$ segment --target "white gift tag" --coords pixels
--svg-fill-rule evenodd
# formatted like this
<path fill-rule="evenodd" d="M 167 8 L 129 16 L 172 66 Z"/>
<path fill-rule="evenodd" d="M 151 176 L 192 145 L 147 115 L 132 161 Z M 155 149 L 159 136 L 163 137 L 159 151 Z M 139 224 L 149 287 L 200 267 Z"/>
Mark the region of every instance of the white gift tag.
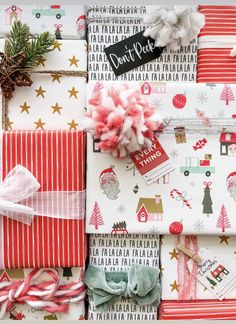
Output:
<path fill-rule="evenodd" d="M 147 184 L 155 183 L 158 179 L 162 178 L 174 170 L 174 168 L 169 157 L 162 146 L 158 140 L 154 140 L 151 147 L 147 147 L 139 151 L 133 152 L 129 155 L 135 164 L 139 172 L 140 172 Z"/>
<path fill-rule="evenodd" d="M 219 260 L 218 258 L 212 251 L 205 248 L 200 248 L 197 255 L 201 258 L 201 262 L 197 264 L 197 273 L 194 273 L 193 266 L 195 261 L 191 259 L 188 261 L 187 266 L 190 272 L 193 276 L 197 276 L 197 280 L 204 286 L 213 294 L 220 300 L 223 300 L 232 290 L 236 288 L 236 274 L 229 267 L 224 265 L 223 261 Z"/>

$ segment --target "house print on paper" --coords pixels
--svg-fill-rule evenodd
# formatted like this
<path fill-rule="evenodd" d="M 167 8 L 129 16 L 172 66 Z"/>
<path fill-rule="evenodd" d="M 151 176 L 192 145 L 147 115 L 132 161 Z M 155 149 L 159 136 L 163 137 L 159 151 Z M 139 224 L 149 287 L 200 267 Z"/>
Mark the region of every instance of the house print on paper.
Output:
<path fill-rule="evenodd" d="M 13 25 L 14 21 L 20 20 L 22 11 L 18 6 L 14 5 L 11 6 L 6 9 L 5 8 L 6 18 L 6 24 L 9 25 Z"/>
<path fill-rule="evenodd" d="M 138 204 L 136 211 L 138 221 L 140 222 L 155 221 L 162 221 L 163 215 L 163 209 L 162 200 L 160 195 L 156 195 L 155 198 L 140 198 Z"/>
<path fill-rule="evenodd" d="M 0 270 L 0 283 L 3 282 L 9 282 L 13 280 L 21 279 L 25 278 L 23 269 L 7 269 L 5 270 Z"/>
<path fill-rule="evenodd" d="M 215 270 L 211 272 L 212 277 L 216 279 L 219 283 L 220 282 L 223 280 L 224 276 L 229 274 L 229 272 L 224 266 L 220 265 L 215 269 Z"/>
<path fill-rule="evenodd" d="M 220 140 L 220 155 L 224 156 L 236 156 L 236 133 L 230 132 L 221 132 L 219 142 Z"/>
<path fill-rule="evenodd" d="M 144 82 L 141 87 L 141 91 L 143 95 L 150 95 L 152 88 L 149 82 Z"/>

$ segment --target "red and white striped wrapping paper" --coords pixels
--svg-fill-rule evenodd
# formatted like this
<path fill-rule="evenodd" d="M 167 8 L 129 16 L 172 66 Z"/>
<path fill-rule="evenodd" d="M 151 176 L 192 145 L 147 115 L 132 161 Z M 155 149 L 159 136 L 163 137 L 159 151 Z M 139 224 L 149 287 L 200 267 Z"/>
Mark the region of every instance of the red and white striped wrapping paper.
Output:
<path fill-rule="evenodd" d="M 203 5 L 199 7 L 200 12 L 204 14 L 206 19 L 206 22 L 199 35 L 198 42 L 197 80 L 197 82 L 216 83 L 236 83 L 236 57 L 230 57 L 231 48 L 236 45 L 236 6 L 215 6 Z"/>
<path fill-rule="evenodd" d="M 23 131 L 3 132 L 1 135 L 1 151 L 2 155 L 1 168 L 1 176 L 3 180 L 11 169 L 18 164 L 23 165 L 34 175 L 41 185 L 40 191 L 83 191 L 85 188 L 84 176 L 85 170 L 85 134 L 82 132 L 72 131 L 61 131 Z M 84 266 L 86 251 L 86 239 L 84 229 L 84 220 L 55 219 L 47 217 L 39 217 L 35 216 L 31 225 L 29 226 L 14 220 L 5 217 L 1 217 L 0 228 L 3 239 L 0 240 L 0 268 L 72 267 L 75 266 Z"/>
<path fill-rule="evenodd" d="M 236 320 L 236 300 L 226 300 L 222 301 L 210 300 L 212 301 L 204 300 L 199 301 L 185 302 L 169 301 L 165 301 L 161 303 L 159 311 L 159 320 L 181 320 L 208 319 L 213 320 L 211 319 L 222 320 Z"/>

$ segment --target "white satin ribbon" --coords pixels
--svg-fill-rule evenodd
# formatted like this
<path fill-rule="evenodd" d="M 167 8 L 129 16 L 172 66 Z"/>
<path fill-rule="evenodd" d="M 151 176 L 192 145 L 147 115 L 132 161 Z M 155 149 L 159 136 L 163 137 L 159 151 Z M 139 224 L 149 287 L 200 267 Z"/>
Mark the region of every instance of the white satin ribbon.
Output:
<path fill-rule="evenodd" d="M 198 49 L 217 48 L 233 48 L 236 44 L 236 36 L 202 36 L 198 38 Z"/>
<path fill-rule="evenodd" d="M 32 223 L 34 216 L 44 216 L 65 219 L 80 219 L 84 218 L 84 211 L 85 191 L 54 191 L 38 192 L 40 184 L 30 171 L 21 165 L 17 165 L 10 171 L 0 186 L 0 214 L 19 221 L 28 225 Z"/>

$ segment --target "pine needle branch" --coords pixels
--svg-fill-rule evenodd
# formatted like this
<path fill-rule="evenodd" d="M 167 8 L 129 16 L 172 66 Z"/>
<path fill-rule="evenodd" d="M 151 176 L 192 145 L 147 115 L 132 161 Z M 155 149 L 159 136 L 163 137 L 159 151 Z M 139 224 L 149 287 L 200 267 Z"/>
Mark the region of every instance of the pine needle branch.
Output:
<path fill-rule="evenodd" d="M 24 58 L 21 64 L 21 68 L 32 68 L 36 66 L 38 59 L 53 49 L 52 46 L 54 42 L 54 38 L 50 36 L 49 32 L 42 33 L 41 35 L 33 37 L 30 33 L 29 27 L 25 24 L 23 24 L 19 21 L 15 21 L 13 25 L 9 36 L 5 42 L 5 52 L 8 57 L 12 57 L 20 53 L 24 53 Z"/>

